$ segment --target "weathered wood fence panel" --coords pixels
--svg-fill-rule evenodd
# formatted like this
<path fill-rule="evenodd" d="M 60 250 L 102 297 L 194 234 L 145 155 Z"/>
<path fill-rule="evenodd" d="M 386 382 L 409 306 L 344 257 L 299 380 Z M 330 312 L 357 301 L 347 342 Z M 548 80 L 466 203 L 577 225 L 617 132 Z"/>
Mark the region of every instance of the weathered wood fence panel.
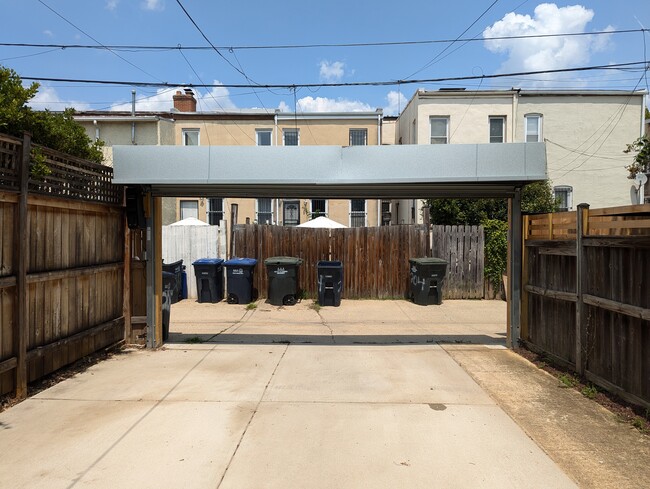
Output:
<path fill-rule="evenodd" d="M 186 268 L 187 276 L 188 298 L 197 299 L 196 280 L 192 263 L 201 258 L 226 258 L 226 241 L 225 222 L 221 221 L 221 226 L 208 225 L 204 226 L 162 226 L 162 255 L 165 263 L 172 263 L 182 259 Z"/>
<path fill-rule="evenodd" d="M 14 391 L 21 397 L 26 394 L 26 382 L 35 380 L 95 351 L 124 339 L 123 297 L 124 293 L 124 247 L 125 225 L 121 188 L 110 184 L 111 169 L 41 148 L 53 173 L 37 181 L 26 177 L 31 143 L 0 135 L 0 395 Z"/>
<path fill-rule="evenodd" d="M 431 234 L 432 256 L 445 259 L 448 263 L 447 275 L 444 288 L 444 297 L 450 299 L 482 299 L 484 295 L 484 231 L 482 226 L 453 226 L 433 225 Z"/>
<path fill-rule="evenodd" d="M 235 228 L 234 239 L 234 249 L 237 256 L 255 258 L 259 261 L 255 277 L 255 287 L 261 297 L 266 297 L 268 282 L 264 260 L 273 256 L 293 256 L 303 259 L 299 272 L 299 285 L 307 296 L 316 297 L 317 262 L 321 260 L 335 260 L 343 262 L 344 283 L 343 298 L 379 298 L 404 297 L 408 294 L 409 280 L 409 258 L 430 256 L 429 236 L 425 226 L 395 226 L 372 228 L 326 229 L 315 229 L 257 225 L 240 225 Z"/>
<path fill-rule="evenodd" d="M 522 336 L 529 345 L 544 352 L 586 376 L 589 380 L 633 402 L 650 407 L 650 329 L 650 295 L 647 290 L 647 282 L 650 275 L 650 204 L 606 209 L 579 208 L 577 212 L 524 217 L 524 288 L 522 308 Z"/>

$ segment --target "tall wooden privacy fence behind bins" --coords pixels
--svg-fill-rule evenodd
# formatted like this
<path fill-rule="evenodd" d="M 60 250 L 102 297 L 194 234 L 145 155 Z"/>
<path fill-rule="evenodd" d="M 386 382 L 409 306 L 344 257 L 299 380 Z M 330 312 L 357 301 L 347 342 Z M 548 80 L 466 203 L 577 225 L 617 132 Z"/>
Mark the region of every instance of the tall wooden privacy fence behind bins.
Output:
<path fill-rule="evenodd" d="M 234 230 L 234 255 L 241 257 L 256 258 L 259 262 L 256 270 L 254 286 L 262 297 L 266 297 L 268 280 L 264 263 L 264 259 L 275 256 L 292 256 L 302 258 L 303 262 L 299 271 L 299 285 L 311 297 L 316 297 L 317 261 L 322 260 L 335 260 L 343 262 L 344 285 L 343 298 L 353 299 L 366 298 L 382 299 L 407 296 L 410 278 L 408 258 L 430 256 L 429 234 L 426 226 L 392 226 L 371 228 L 365 227 L 342 229 L 319 229 L 258 225 L 239 225 Z"/>
<path fill-rule="evenodd" d="M 633 402 L 650 407 L 650 294 L 647 287 L 650 274 L 650 204 L 605 209 L 592 209 L 581 207 L 575 212 L 525 216 L 523 224 L 524 237 L 522 313 L 522 337 L 528 345 L 573 368 L 593 382 Z"/>
<path fill-rule="evenodd" d="M 124 217 L 122 205 L 122 189 L 111 184 L 112 169 L 71 157 L 45 148 L 40 148 L 52 173 L 40 179 L 29 179 L 30 143 L 29 136 L 22 140 L 0 135 L 0 395 L 16 390 L 19 397 L 26 395 L 26 384 L 124 338 L 123 300 L 124 260 Z"/>

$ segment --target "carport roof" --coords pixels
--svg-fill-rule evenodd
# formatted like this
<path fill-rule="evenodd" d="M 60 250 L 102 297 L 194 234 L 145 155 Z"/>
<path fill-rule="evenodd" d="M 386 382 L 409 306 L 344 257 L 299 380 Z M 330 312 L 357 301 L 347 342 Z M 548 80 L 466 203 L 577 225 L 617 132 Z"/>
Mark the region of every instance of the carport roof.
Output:
<path fill-rule="evenodd" d="M 268 147 L 238 146 L 113 146 L 114 184 L 150 186 L 153 195 L 166 196 L 271 197 L 295 198 L 306 197 L 337 198 L 420 198 L 443 197 L 510 197 L 516 188 L 532 182 L 547 179 L 545 143 L 509 143 L 505 144 L 360 146 L 349 147 L 331 146 Z"/>

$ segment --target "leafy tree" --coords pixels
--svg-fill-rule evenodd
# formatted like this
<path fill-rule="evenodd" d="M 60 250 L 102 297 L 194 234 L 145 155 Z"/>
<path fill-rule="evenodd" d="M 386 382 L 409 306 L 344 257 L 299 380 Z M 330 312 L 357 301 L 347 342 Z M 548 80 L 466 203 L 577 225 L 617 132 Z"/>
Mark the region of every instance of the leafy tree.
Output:
<path fill-rule="evenodd" d="M 14 70 L 0 66 L 0 132 L 21 138 L 24 131 L 32 132 L 32 139 L 34 143 L 98 163 L 102 163 L 103 157 L 101 149 L 103 141 L 92 141 L 87 135 L 83 127 L 74 120 L 74 109 L 68 108 L 62 113 L 55 113 L 48 110 L 42 111 L 35 111 L 26 104 L 37 94 L 39 83 L 33 83 L 28 87 L 24 87 L 20 78 Z"/>
<path fill-rule="evenodd" d="M 632 143 L 627 145 L 627 148 L 623 151 L 626 153 L 635 153 L 633 163 L 627 166 L 628 173 L 628 178 L 634 179 L 638 173 L 646 173 L 650 172 L 650 136 L 646 135 L 639 138 Z"/>

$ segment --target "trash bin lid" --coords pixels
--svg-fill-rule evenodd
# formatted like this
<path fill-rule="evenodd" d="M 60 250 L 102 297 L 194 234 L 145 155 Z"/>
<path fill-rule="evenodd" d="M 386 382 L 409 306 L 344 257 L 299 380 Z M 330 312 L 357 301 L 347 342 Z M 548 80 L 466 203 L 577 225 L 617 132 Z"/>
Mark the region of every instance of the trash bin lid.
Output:
<path fill-rule="evenodd" d="M 222 264 L 224 260 L 220 258 L 203 258 L 197 260 L 192 263 L 194 265 L 218 265 Z"/>
<path fill-rule="evenodd" d="M 232 259 L 225 261 L 224 264 L 226 266 L 254 266 L 257 264 L 257 260 L 252 258 L 232 258 Z"/>
<path fill-rule="evenodd" d="M 409 261 L 418 265 L 436 265 L 447 264 L 447 261 L 445 259 L 432 257 L 424 257 L 422 258 L 411 258 Z"/>
<path fill-rule="evenodd" d="M 279 256 L 277 257 L 271 257 L 264 260 L 265 265 L 292 265 L 296 266 L 302 264 L 302 259 L 294 257 Z"/>
<path fill-rule="evenodd" d="M 321 268 L 342 268 L 343 266 L 342 262 L 340 261 L 330 261 L 322 260 L 317 262 L 317 267 Z"/>

